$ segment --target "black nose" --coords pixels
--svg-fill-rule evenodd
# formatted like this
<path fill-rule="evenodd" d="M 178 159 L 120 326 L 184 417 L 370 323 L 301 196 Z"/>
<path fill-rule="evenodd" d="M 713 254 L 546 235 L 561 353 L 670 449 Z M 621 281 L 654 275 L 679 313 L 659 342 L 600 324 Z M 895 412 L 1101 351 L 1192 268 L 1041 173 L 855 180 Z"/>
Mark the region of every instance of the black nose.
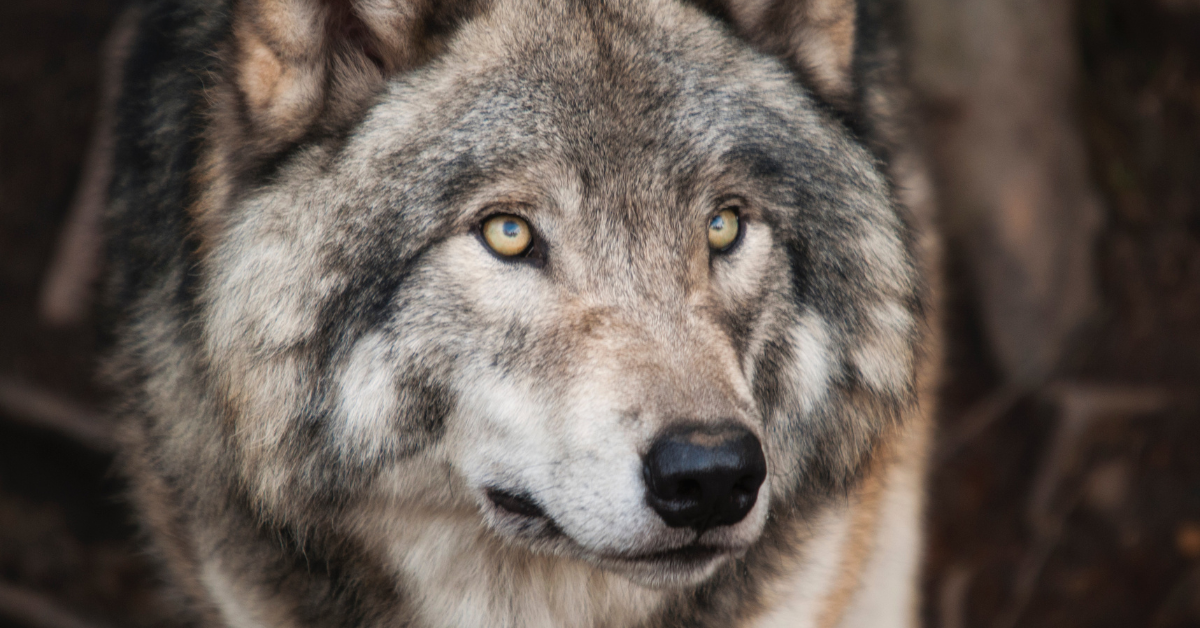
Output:
<path fill-rule="evenodd" d="M 670 527 L 690 527 L 700 532 L 715 527 L 734 524 L 742 520 L 753 507 L 766 474 L 765 459 L 758 438 L 744 428 L 731 425 L 711 427 L 692 426 L 667 431 L 654 442 L 644 460 L 644 470 L 648 503 Z"/>

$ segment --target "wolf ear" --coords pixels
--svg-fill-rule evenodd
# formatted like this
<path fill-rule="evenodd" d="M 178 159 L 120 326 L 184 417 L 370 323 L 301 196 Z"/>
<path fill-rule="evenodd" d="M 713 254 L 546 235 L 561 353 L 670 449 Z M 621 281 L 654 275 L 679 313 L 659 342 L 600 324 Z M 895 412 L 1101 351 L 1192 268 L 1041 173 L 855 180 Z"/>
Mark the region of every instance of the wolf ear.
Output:
<path fill-rule="evenodd" d="M 854 91 L 852 70 L 856 38 L 856 18 L 857 8 L 855 0 L 707 0 L 704 4 L 727 17 L 739 34 L 763 51 L 781 57 L 796 71 L 800 73 L 820 96 L 837 106 L 847 105 Z"/>
<path fill-rule="evenodd" d="M 440 26 L 466 3 L 435 0 L 239 0 L 235 5 L 227 78 L 238 94 L 245 129 L 264 152 L 297 140 L 316 125 L 336 127 L 355 114 L 365 99 L 374 94 L 388 75 L 413 67 L 428 57 L 438 44 Z"/>

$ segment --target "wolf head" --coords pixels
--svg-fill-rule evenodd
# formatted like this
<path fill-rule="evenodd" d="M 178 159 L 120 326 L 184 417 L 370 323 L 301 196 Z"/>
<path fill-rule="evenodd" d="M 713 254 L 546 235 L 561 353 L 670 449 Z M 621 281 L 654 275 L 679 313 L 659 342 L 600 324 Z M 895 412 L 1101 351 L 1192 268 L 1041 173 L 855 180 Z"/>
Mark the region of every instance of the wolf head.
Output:
<path fill-rule="evenodd" d="M 526 0 L 450 5 L 356 0 L 247 0 L 232 13 L 234 37 L 225 49 L 192 212 L 199 242 L 201 337 L 239 485 L 269 520 L 385 538 L 438 527 L 473 526 L 517 550 L 580 559 L 651 585 L 695 584 L 756 544 L 769 522 L 795 521 L 852 483 L 880 437 L 910 407 L 920 305 L 905 226 L 879 164 L 838 115 L 852 102 L 853 6 L 837 1 L 775 6 L 750 2 L 700 8 L 669 1 L 557 2 Z"/>

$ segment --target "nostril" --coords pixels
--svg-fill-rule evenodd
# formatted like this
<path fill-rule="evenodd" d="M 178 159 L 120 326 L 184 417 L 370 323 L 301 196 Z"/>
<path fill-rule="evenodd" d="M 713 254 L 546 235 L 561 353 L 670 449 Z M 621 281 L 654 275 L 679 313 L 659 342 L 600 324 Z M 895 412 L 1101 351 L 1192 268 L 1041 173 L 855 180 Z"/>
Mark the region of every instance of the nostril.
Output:
<path fill-rule="evenodd" d="M 678 482 L 672 498 L 690 501 L 700 501 L 703 497 L 703 491 L 699 481 L 690 479 L 683 479 Z"/>
<path fill-rule="evenodd" d="M 764 478 L 756 474 L 750 475 L 749 474 L 741 477 L 734 486 L 734 491 L 739 493 L 756 494 Z"/>

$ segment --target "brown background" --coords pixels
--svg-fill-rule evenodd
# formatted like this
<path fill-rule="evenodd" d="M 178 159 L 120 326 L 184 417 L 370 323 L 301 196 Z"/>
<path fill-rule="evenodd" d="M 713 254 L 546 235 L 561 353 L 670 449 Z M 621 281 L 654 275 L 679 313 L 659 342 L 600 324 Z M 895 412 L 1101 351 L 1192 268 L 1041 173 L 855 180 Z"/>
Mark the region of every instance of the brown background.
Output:
<path fill-rule="evenodd" d="M 923 582 L 927 625 L 944 627 L 1200 626 L 1200 213 L 1200 2 L 1190 0 L 911 0 L 917 112 L 947 235 L 947 310 L 950 338 L 938 441 L 931 464 L 928 557 Z M 122 501 L 102 418 L 103 393 L 92 383 L 94 321 L 56 327 L 38 316 L 37 303 L 76 186 L 98 99 L 100 45 L 121 3 L 114 0 L 4 0 L 0 5 L 0 627 L 156 626 L 165 606 Z"/>

